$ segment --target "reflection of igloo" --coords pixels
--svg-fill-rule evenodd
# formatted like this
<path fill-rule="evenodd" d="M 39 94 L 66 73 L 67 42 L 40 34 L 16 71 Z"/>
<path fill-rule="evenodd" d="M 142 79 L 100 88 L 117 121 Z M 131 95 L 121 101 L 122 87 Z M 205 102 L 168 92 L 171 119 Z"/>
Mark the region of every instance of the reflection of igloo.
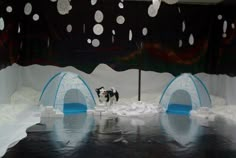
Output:
<path fill-rule="evenodd" d="M 41 121 L 42 124 L 45 124 L 47 130 L 54 132 L 52 133 L 53 139 L 51 140 L 56 142 L 52 144 L 55 145 L 55 148 L 60 148 L 61 150 L 61 144 L 67 144 L 67 146 L 72 147 L 77 147 L 87 139 L 87 135 L 93 128 L 94 123 L 94 119 L 93 115 L 85 114 L 87 113 L 81 113 L 83 114 L 75 115 L 70 115 L 61 119 L 51 118 L 42 118 Z"/>
<path fill-rule="evenodd" d="M 176 141 L 182 145 L 185 145 L 195 140 L 197 135 L 201 134 L 200 133 L 200 127 L 196 121 L 189 118 L 190 117 L 185 116 L 171 115 L 163 114 L 161 120 L 161 125 L 166 132 L 167 133 Z"/>

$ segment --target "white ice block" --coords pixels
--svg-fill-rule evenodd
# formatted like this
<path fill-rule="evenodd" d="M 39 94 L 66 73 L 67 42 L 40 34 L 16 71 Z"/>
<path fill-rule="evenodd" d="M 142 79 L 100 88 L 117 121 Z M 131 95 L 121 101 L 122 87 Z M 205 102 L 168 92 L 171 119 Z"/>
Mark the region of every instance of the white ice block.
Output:
<path fill-rule="evenodd" d="M 107 106 L 106 103 L 99 103 L 95 106 L 98 107 L 106 107 Z"/>
<path fill-rule="evenodd" d="M 95 110 L 96 111 L 106 111 L 108 109 L 106 108 L 98 107 L 100 108 L 96 107 Z"/>

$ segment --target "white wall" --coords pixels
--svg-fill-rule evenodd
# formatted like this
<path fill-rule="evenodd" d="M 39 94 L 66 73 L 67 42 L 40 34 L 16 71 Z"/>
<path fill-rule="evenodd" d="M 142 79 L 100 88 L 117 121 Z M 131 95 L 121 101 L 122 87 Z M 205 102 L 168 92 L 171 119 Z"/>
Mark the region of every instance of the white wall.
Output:
<path fill-rule="evenodd" d="M 51 77 L 53 77 L 56 73 L 64 71 L 70 71 L 72 72 L 79 73 L 79 70 L 78 70 L 73 67 L 64 67 L 48 66 L 34 65 L 30 65 L 32 66 L 21 67 L 20 73 L 22 77 L 22 86 L 30 87 L 38 91 L 42 91 L 42 90 L 44 86 Z"/>
<path fill-rule="evenodd" d="M 3 104 L 10 103 L 10 98 L 11 96 L 20 85 L 21 80 L 20 77 L 19 70 L 19 66 L 15 64 L 11 66 L 8 66 L 7 68 L 0 70 L 0 104 Z"/>
<path fill-rule="evenodd" d="M 226 75 L 213 75 L 202 73 L 197 74 L 197 76 L 201 79 L 208 89 L 209 93 L 212 95 L 218 96 L 223 98 L 225 99 L 227 104 L 232 105 L 236 105 L 236 77 L 230 77 Z"/>

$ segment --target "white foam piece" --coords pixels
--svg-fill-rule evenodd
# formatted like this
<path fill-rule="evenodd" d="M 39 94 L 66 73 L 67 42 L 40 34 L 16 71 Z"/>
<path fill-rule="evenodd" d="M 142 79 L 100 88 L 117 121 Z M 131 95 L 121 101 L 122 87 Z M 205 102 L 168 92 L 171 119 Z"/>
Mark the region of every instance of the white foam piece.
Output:
<path fill-rule="evenodd" d="M 45 109 L 45 111 L 53 111 L 54 110 L 53 106 L 46 106 Z"/>
<path fill-rule="evenodd" d="M 149 103 L 137 101 L 125 102 L 121 100 L 121 102 L 120 102 L 115 105 L 114 105 L 108 109 L 108 112 L 118 115 L 123 116 L 135 116 L 151 114 L 156 114 L 160 112 L 159 107 L 157 105 Z"/>
<path fill-rule="evenodd" d="M 95 112 L 103 112 L 107 111 L 107 109 L 101 108 L 97 108 L 96 107 Z"/>
<path fill-rule="evenodd" d="M 41 117 L 46 118 L 60 117 L 64 117 L 64 113 L 58 110 L 53 108 L 53 106 L 47 106 L 43 108 L 42 107 L 41 116 Z"/>
<path fill-rule="evenodd" d="M 111 113 L 107 111 L 94 111 L 93 114 L 96 115 L 105 115 L 103 116 L 111 115 Z"/>
<path fill-rule="evenodd" d="M 106 106 L 106 103 L 98 103 L 97 102 L 96 107 L 102 107 Z"/>
<path fill-rule="evenodd" d="M 207 107 L 200 107 L 200 108 L 196 110 L 192 110 L 190 113 L 191 118 L 196 119 L 198 123 L 202 126 L 208 126 L 209 124 L 209 122 L 215 121 L 215 116 L 216 116 L 212 110 L 213 109 L 211 109 Z"/>
<path fill-rule="evenodd" d="M 226 122 L 228 119 L 228 121 L 236 123 L 236 105 L 228 105 L 226 106 L 219 106 L 212 109 L 214 113 L 218 116 L 222 116 L 221 117 L 225 118 Z"/>
<path fill-rule="evenodd" d="M 58 111 L 57 110 L 53 117 L 64 117 L 64 114 L 62 112 Z"/>
<path fill-rule="evenodd" d="M 208 117 L 209 121 L 215 121 L 215 117 L 217 117 L 215 115 L 211 115 Z"/>
<path fill-rule="evenodd" d="M 94 109 L 94 112 L 98 112 L 100 114 L 103 112 L 107 111 L 108 107 L 106 104 L 107 103 L 97 103 Z"/>

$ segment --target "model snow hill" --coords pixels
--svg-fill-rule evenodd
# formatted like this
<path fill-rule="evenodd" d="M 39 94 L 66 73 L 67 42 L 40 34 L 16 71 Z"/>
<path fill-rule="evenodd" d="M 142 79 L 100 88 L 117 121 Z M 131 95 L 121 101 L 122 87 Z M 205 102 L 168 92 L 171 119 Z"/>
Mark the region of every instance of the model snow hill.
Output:
<path fill-rule="evenodd" d="M 59 72 L 50 78 L 44 87 L 39 100 L 40 105 L 44 106 L 42 114 L 43 117 L 47 117 L 62 116 L 62 114 L 72 113 L 87 112 L 85 111 L 90 110 L 94 109 L 95 105 L 95 100 L 90 89 L 84 80 L 77 74 L 70 72 Z M 58 113 L 61 112 L 60 114 Z"/>

